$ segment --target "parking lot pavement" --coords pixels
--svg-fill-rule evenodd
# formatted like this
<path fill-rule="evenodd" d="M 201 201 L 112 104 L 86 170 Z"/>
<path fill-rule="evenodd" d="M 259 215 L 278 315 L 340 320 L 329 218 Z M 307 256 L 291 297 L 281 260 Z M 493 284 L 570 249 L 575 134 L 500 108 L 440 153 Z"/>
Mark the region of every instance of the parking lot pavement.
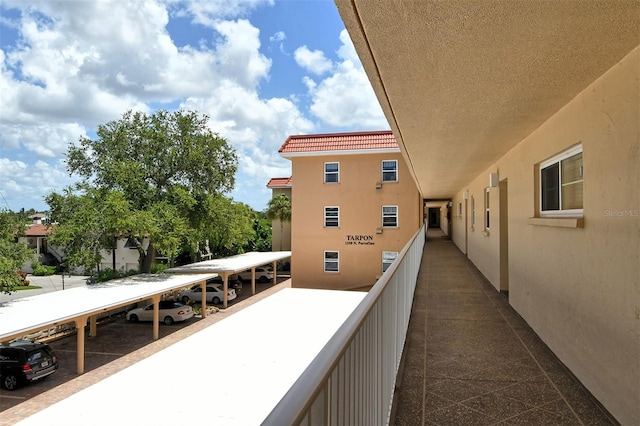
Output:
<path fill-rule="evenodd" d="M 85 374 L 78 376 L 76 372 L 76 336 L 73 335 L 48 342 L 54 350 L 59 360 L 59 368 L 57 372 L 39 382 L 27 385 L 11 392 L 0 388 L 0 425 L 11 425 L 46 407 L 67 397 L 107 377 L 188 336 L 228 317 L 248 306 L 286 287 L 291 287 L 291 280 L 287 279 L 275 284 L 256 284 L 256 295 L 251 295 L 251 286 L 246 284 L 241 295 L 229 303 L 228 307 L 204 318 L 196 317 L 186 321 L 168 326 L 161 324 L 159 328 L 159 339 L 154 341 L 152 335 L 152 324 L 148 322 L 138 323 L 128 323 L 123 317 L 119 317 L 110 322 L 98 325 L 97 337 L 89 337 L 87 332 L 85 343 Z M 167 367 L 170 372 L 179 371 L 180 365 Z M 187 365 L 190 360 L 184 360 Z"/>
<path fill-rule="evenodd" d="M 0 303 L 30 296 L 68 289 L 87 285 L 86 281 L 88 277 L 86 276 L 70 275 L 64 275 L 56 274 L 48 276 L 36 276 L 29 274 L 26 279 L 29 281 L 29 285 L 41 287 L 39 289 L 27 290 L 22 290 L 16 291 L 10 294 L 0 293 Z"/>

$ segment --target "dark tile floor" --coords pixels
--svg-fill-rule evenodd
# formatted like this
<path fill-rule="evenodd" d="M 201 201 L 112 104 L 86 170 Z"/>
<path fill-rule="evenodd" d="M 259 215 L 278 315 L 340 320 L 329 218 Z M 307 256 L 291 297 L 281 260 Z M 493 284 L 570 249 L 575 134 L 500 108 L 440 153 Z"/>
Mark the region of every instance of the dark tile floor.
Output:
<path fill-rule="evenodd" d="M 592 396 L 571 374 L 519 315 L 511 308 L 505 296 L 501 295 L 440 230 L 429 230 L 416 290 L 403 361 L 403 367 L 396 392 L 395 411 L 391 424 L 400 425 L 616 425 L 615 421 Z"/>

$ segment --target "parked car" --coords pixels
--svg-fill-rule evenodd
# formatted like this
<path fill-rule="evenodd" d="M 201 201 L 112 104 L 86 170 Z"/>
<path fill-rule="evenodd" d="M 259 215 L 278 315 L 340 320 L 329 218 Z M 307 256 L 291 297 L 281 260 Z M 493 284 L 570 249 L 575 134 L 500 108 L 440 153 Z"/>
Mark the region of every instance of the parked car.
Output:
<path fill-rule="evenodd" d="M 0 345 L 0 380 L 4 388 L 11 391 L 26 383 L 33 382 L 44 378 L 57 371 L 58 367 L 58 360 L 52 348 L 47 344 L 35 341 L 19 340 L 10 343 L 9 345 Z"/>
<path fill-rule="evenodd" d="M 257 267 L 255 269 L 255 275 L 256 281 L 261 283 L 265 283 L 273 279 L 273 272 L 271 268 Z M 238 274 L 241 280 L 246 281 L 251 281 L 252 275 L 251 270 L 247 270 Z"/>
<path fill-rule="evenodd" d="M 206 291 L 205 300 L 214 304 L 220 304 L 224 297 L 223 285 L 209 280 L 206 285 Z M 200 285 L 193 285 L 190 289 L 180 292 L 179 299 L 185 304 L 191 301 L 202 302 L 202 290 Z M 227 292 L 227 300 L 230 301 L 237 297 L 235 290 L 233 288 L 229 288 Z"/>
<path fill-rule="evenodd" d="M 162 322 L 167 325 L 171 325 L 175 322 L 185 321 L 193 317 L 194 313 L 192 307 L 173 300 L 165 300 L 159 302 L 159 317 Z M 131 322 L 146 321 L 153 321 L 153 311 L 154 305 L 151 304 L 143 308 L 137 308 L 127 312 L 126 319 Z"/>

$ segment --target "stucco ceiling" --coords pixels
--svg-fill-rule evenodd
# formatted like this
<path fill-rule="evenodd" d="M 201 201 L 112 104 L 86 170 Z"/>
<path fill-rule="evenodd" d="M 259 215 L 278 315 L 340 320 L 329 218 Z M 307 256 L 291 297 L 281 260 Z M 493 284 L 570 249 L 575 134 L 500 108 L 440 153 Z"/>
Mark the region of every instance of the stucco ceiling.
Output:
<path fill-rule="evenodd" d="M 424 198 L 443 199 L 451 197 L 547 120 L 595 80 L 640 44 L 640 1 L 615 0 L 611 1 L 575 0 L 552 1 L 416 0 L 334 0 L 391 127 L 407 159 Z"/>

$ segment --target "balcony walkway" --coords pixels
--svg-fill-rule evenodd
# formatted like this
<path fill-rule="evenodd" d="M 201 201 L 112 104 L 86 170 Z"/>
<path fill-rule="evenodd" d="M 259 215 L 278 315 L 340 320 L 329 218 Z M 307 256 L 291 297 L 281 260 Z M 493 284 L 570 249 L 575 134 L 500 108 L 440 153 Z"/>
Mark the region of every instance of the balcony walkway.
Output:
<path fill-rule="evenodd" d="M 395 414 L 391 423 L 397 425 L 551 425 L 613 425 L 617 424 L 592 396 L 567 370 L 535 333 L 475 267 L 440 230 L 429 230 L 417 285 L 405 349 L 404 366 L 397 384 Z"/>

